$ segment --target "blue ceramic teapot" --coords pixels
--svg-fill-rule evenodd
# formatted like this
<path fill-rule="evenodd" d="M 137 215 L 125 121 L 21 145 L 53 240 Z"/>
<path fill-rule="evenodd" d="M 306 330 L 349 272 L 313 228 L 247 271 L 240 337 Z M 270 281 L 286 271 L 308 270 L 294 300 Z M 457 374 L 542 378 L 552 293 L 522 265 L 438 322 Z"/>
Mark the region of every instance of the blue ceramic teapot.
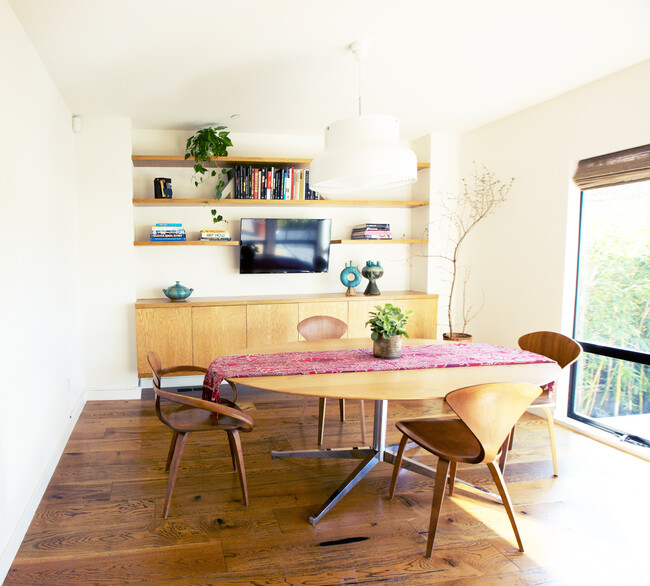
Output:
<path fill-rule="evenodd" d="M 184 300 L 191 295 L 194 289 L 181 285 L 179 281 L 176 281 L 176 284 L 172 286 L 162 290 L 165 295 L 172 301 L 180 301 Z"/>

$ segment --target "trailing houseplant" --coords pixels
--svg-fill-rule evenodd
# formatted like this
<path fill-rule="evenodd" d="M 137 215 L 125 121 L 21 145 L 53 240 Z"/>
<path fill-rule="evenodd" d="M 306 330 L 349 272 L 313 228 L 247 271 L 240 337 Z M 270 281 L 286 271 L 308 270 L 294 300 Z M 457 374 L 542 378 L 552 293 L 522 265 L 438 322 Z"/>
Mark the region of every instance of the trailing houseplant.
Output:
<path fill-rule="evenodd" d="M 201 129 L 187 139 L 185 159 L 194 158 L 194 182 L 196 187 L 203 182 L 208 169 L 204 163 L 212 168 L 209 177 L 217 177 L 216 191 L 215 195 L 216 199 L 221 199 L 226 184 L 225 179 L 228 173 L 227 169 L 218 169 L 213 157 L 227 156 L 227 149 L 233 145 L 229 135 L 229 131 L 226 126 L 216 126 Z"/>
<path fill-rule="evenodd" d="M 409 337 L 405 327 L 409 324 L 408 319 L 413 312 L 412 310 L 404 310 L 390 303 L 387 303 L 383 306 L 379 305 L 375 306 L 376 312 L 369 312 L 370 319 L 364 324 L 371 327 L 371 337 L 373 341 L 373 355 L 380 358 L 398 358 L 401 354 L 401 336 Z"/>
<path fill-rule="evenodd" d="M 447 255 L 433 255 L 449 262 L 451 277 L 447 310 L 448 331 L 442 334 L 444 339 L 458 341 L 467 340 L 471 341 L 471 336 L 465 332 L 467 324 L 476 314 L 466 300 L 466 288 L 469 277 L 469 268 L 466 267 L 462 279 L 462 327 L 460 332 L 455 330 L 452 317 L 455 297 L 461 276 L 460 271 L 459 253 L 469 233 L 485 218 L 494 212 L 498 206 L 504 202 L 515 178 L 505 182 L 496 178 L 484 165 L 480 171 L 475 170 L 469 179 L 462 179 L 462 191 L 458 196 L 449 198 L 442 206 L 442 215 L 449 223 L 449 237 L 451 252 Z"/>

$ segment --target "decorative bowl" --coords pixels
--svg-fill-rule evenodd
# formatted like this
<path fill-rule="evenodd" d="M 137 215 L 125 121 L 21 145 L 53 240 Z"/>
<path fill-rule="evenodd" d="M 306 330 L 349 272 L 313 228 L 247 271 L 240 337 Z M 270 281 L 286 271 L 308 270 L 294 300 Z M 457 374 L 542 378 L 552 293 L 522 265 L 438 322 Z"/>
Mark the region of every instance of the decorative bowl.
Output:
<path fill-rule="evenodd" d="M 188 288 L 180 284 L 180 282 L 176 280 L 176 284 L 172 286 L 162 290 L 165 295 L 172 301 L 182 301 L 189 297 L 193 291 L 193 288 Z"/>

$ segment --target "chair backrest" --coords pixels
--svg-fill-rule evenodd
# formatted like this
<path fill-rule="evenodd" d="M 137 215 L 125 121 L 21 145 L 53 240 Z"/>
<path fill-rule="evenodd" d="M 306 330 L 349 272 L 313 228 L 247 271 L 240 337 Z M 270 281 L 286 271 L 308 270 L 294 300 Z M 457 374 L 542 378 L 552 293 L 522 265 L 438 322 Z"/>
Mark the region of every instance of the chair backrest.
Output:
<path fill-rule="evenodd" d="M 348 327 L 345 322 L 335 317 L 322 315 L 318 315 L 306 318 L 297 325 L 298 332 L 307 340 L 337 339 L 342 337 L 347 331 Z"/>
<path fill-rule="evenodd" d="M 519 338 L 518 343 L 521 349 L 533 352 L 555 360 L 563 369 L 577 360 L 583 352 L 582 347 L 573 339 L 556 332 L 546 331 L 538 331 L 523 335 Z"/>
<path fill-rule="evenodd" d="M 480 443 L 483 451 L 482 457 L 475 462 L 493 462 L 500 449 L 514 425 L 524 412 L 541 393 L 541 388 L 536 385 L 525 383 L 488 383 L 461 388 L 448 393 L 445 400 L 470 430 Z"/>
<path fill-rule="evenodd" d="M 172 424 L 166 417 L 160 406 L 160 402 L 161 398 L 171 402 L 178 403 L 191 407 L 230 417 L 241 422 L 240 430 L 245 431 L 251 431 L 254 426 L 254 420 L 246 414 L 236 409 L 223 405 L 209 401 L 166 391 L 161 389 L 162 365 L 160 358 L 154 350 L 147 353 L 147 359 L 152 371 L 152 377 L 153 389 L 156 396 L 155 403 L 155 407 L 157 415 L 161 422 L 173 429 L 177 431 L 183 431 Z M 168 371 L 173 369 L 165 369 Z"/>

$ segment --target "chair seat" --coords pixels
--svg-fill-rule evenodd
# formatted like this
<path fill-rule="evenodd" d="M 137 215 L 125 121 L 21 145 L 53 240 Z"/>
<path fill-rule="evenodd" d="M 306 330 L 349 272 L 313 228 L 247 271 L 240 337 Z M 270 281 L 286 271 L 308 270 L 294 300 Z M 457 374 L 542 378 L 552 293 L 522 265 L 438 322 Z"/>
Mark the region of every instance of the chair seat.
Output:
<path fill-rule="evenodd" d="M 216 418 L 209 412 L 203 409 L 192 407 L 185 407 L 181 409 L 166 413 L 165 416 L 170 425 L 177 431 L 189 432 L 220 429 L 225 431 L 233 429 L 238 429 L 242 427 L 242 422 L 238 420 L 225 415 L 220 415 Z M 219 404 L 241 411 L 240 407 L 228 400 L 222 399 Z"/>
<path fill-rule="evenodd" d="M 446 418 L 428 418 L 399 421 L 396 425 L 399 430 L 423 448 L 438 456 L 451 461 L 470 463 L 481 462 L 484 454 L 479 442 L 466 425 L 459 419 Z"/>

